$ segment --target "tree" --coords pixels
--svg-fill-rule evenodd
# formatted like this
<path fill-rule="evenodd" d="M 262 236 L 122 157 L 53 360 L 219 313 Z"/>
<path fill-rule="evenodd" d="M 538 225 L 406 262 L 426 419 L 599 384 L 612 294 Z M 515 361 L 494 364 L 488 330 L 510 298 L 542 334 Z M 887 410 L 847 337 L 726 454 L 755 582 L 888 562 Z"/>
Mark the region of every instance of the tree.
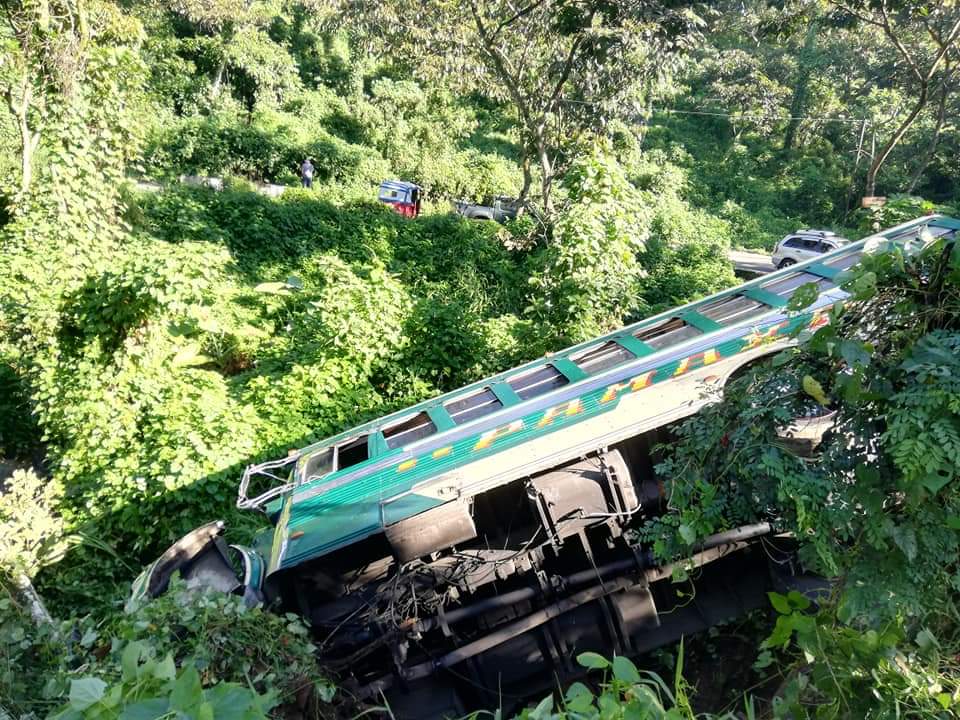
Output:
<path fill-rule="evenodd" d="M 913 125 L 929 100 L 931 86 L 936 86 L 935 80 L 944 65 L 949 53 L 955 50 L 960 39 L 960 8 L 951 0 L 937 0 L 933 2 L 914 4 L 903 4 L 889 0 L 874 0 L 866 3 L 862 0 L 854 3 L 836 2 L 838 8 L 864 23 L 879 28 L 894 47 L 907 68 L 907 74 L 915 94 L 912 109 L 901 121 L 873 158 L 866 177 L 865 195 L 871 196 L 875 194 L 877 176 L 884 163 Z"/>
<path fill-rule="evenodd" d="M 636 309 L 641 282 L 646 273 L 638 258 L 649 236 L 650 204 L 628 180 L 623 168 L 599 144 L 592 152 L 577 159 L 562 181 L 572 202 L 558 215 L 554 229 L 554 240 L 546 251 L 541 269 L 530 280 L 536 292 L 528 312 L 541 328 L 549 348 L 583 341 L 622 324 L 624 317 Z"/>
<path fill-rule="evenodd" d="M 37 3 L 10 1 L 1 2 L 7 31 L 2 43 L 3 58 L 0 62 L 0 91 L 14 120 L 19 138 L 20 172 L 19 182 L 15 182 L 17 196 L 22 197 L 28 192 L 33 180 L 35 155 L 40 143 L 42 128 L 49 117 L 50 103 L 54 97 L 68 101 L 74 95 L 78 77 L 83 73 L 83 50 L 90 40 L 89 22 L 83 4 L 74 0 L 43 0 Z"/>
<path fill-rule="evenodd" d="M 547 212 L 553 209 L 551 190 L 570 153 L 584 133 L 600 129 L 614 115 L 636 117 L 646 92 L 673 69 L 678 58 L 694 41 L 703 22 L 683 3 L 671 6 L 642 0 L 612 3 L 589 0 L 533 0 L 519 5 L 509 0 L 468 0 L 462 3 L 445 0 L 427 0 L 419 5 L 415 24 L 409 20 L 404 7 L 371 0 L 333 0 L 338 24 L 347 16 L 371 44 L 396 55 L 428 76 L 446 78 L 509 104 L 517 118 L 521 136 L 519 152 L 524 176 L 524 194 L 532 183 L 532 161 L 536 162 L 540 175 L 540 197 Z"/>
<path fill-rule="evenodd" d="M 957 77 L 956 68 L 952 66 L 948 58 L 945 62 L 944 77 L 939 87 L 937 107 L 933 129 L 926 147 L 921 155 L 905 189 L 908 194 L 913 193 L 934 158 L 942 136 L 945 126 L 952 127 L 946 123 L 947 117 L 957 117 L 957 110 L 955 106 L 948 111 L 950 95 L 956 90 Z"/>
<path fill-rule="evenodd" d="M 789 150 L 793 147 L 800 124 L 801 118 L 806 108 L 810 81 L 813 69 L 818 29 L 817 19 L 813 18 L 809 24 L 802 49 L 799 54 L 797 76 L 794 86 L 790 109 L 790 115 L 784 137 L 783 146 L 785 150 Z"/>
<path fill-rule="evenodd" d="M 214 62 L 209 92 L 210 99 L 216 101 L 220 96 L 231 69 L 238 75 L 238 84 L 243 86 L 241 94 L 250 110 L 260 95 L 265 92 L 276 100 L 281 100 L 285 92 L 300 86 L 295 64 L 285 48 L 273 41 L 266 31 L 281 12 L 279 5 L 270 0 L 169 0 L 166 5 L 168 10 L 191 24 L 199 37 L 205 39 L 206 49 Z"/>

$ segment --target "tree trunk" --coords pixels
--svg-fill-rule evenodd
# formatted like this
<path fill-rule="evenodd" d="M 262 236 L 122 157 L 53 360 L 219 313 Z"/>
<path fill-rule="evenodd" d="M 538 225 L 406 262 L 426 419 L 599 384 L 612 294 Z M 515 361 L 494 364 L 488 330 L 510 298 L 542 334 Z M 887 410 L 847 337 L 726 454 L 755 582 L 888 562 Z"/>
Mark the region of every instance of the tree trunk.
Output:
<path fill-rule="evenodd" d="M 816 49 L 817 24 L 813 21 L 809 27 L 805 38 L 804 45 L 799 54 L 798 61 L 798 76 L 794 87 L 790 111 L 790 116 L 784 137 L 783 148 L 786 152 L 794 146 L 801 118 L 806 108 L 809 84 L 812 74 L 812 59 Z"/>
<path fill-rule="evenodd" d="M 20 594 L 29 607 L 31 617 L 37 625 L 53 623 L 53 621 L 41 598 L 33 586 L 29 578 L 26 574 L 21 573 L 16 576 L 15 581 L 18 590 Z"/>
<path fill-rule="evenodd" d="M 29 130 L 25 118 L 19 120 L 21 139 L 21 172 L 20 195 L 22 197 L 26 196 L 32 183 L 33 155 L 33 145 Z"/>
<path fill-rule="evenodd" d="M 873 160 L 867 174 L 865 192 L 866 196 L 874 196 L 877 173 L 891 152 L 899 143 L 927 102 L 929 85 L 939 65 L 945 58 L 960 36 L 960 17 L 945 35 L 939 37 L 931 34 L 939 48 L 929 67 L 925 73 L 921 72 L 916 61 L 892 28 L 888 17 L 885 4 L 881 3 L 880 8 L 883 20 L 879 25 L 907 63 L 920 83 L 920 94 L 913 110 L 897 129 Z"/>
<path fill-rule="evenodd" d="M 528 197 L 532 183 L 532 175 L 529 150 L 524 144 L 521 159 L 521 167 L 523 175 L 523 184 L 518 199 L 521 205 Z"/>
<path fill-rule="evenodd" d="M 938 106 L 937 122 L 930 142 L 923 156 L 922 160 L 918 165 L 910 179 L 907 186 L 906 191 L 909 195 L 913 193 L 923 174 L 931 162 L 939 142 L 940 135 L 945 119 L 945 112 L 947 92 L 946 83 L 942 89 Z"/>
<path fill-rule="evenodd" d="M 220 61 L 211 86 L 211 98 L 215 100 L 219 97 L 222 87 L 223 79 L 226 71 L 227 61 L 225 55 Z"/>
<path fill-rule="evenodd" d="M 544 211 L 548 217 L 552 215 L 553 211 L 553 207 L 551 195 L 551 190 L 553 178 L 553 166 L 549 154 L 549 149 L 545 134 L 545 129 L 542 123 L 536 128 L 536 141 L 537 151 L 541 172 L 541 192 Z"/>
<path fill-rule="evenodd" d="M 867 125 L 867 119 L 862 119 L 857 149 L 853 168 L 850 174 L 850 184 L 846 194 L 845 214 L 849 213 L 851 202 L 856 194 L 857 184 L 857 174 L 863 153 L 863 146 Z"/>
<path fill-rule="evenodd" d="M 920 93 L 916 104 L 911 112 L 873 159 L 866 177 L 865 196 L 875 196 L 876 178 L 878 173 L 884 162 L 912 125 L 921 111 L 926 105 L 928 94 L 928 82 L 924 80 L 921 84 Z"/>
<path fill-rule="evenodd" d="M 20 141 L 21 167 L 21 176 L 19 192 L 19 197 L 24 197 L 29 190 L 32 183 L 33 161 L 34 153 L 39 141 L 39 134 L 32 131 L 29 125 L 28 115 L 32 100 L 32 88 L 25 78 L 21 85 L 20 100 L 19 105 L 14 99 L 12 90 L 8 90 L 6 94 L 7 105 L 11 113 L 15 118 Z"/>

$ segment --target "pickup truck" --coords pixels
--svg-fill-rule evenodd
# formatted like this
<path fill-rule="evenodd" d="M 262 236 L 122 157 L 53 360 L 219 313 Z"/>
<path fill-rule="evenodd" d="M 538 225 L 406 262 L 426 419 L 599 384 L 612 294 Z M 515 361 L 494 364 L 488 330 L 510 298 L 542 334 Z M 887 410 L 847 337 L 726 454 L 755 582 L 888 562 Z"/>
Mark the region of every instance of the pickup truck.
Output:
<path fill-rule="evenodd" d="M 520 205 L 517 199 L 505 196 L 486 197 L 478 204 L 460 200 L 456 200 L 452 202 L 455 211 L 464 217 L 470 219 L 503 221 L 516 218 Z"/>

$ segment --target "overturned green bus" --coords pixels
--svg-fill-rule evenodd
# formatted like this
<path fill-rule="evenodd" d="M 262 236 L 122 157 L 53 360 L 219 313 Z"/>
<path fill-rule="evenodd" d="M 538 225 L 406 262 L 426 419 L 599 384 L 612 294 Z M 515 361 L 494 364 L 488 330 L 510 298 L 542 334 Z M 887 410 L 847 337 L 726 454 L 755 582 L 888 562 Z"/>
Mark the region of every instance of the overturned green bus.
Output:
<path fill-rule="evenodd" d="M 832 305 L 846 297 L 842 274 L 873 248 L 889 242 L 911 244 L 956 235 L 960 222 L 940 215 L 907 222 L 819 257 L 643 321 L 347 431 L 278 460 L 247 467 L 240 484 L 238 507 L 262 511 L 270 524 L 249 547 L 225 545 L 220 522 L 201 527 L 170 548 L 133 584 L 135 600 L 162 593 L 174 571 L 193 583 L 244 594 L 250 603 L 264 603 L 300 613 L 311 623 L 325 661 L 360 698 L 387 693 L 397 716 L 427 717 L 517 702 L 578 672 L 571 658 L 586 650 L 636 655 L 760 605 L 769 589 L 822 587 L 822 581 L 804 576 L 792 559 L 793 543 L 761 523 L 703 539 L 685 565 L 697 569 L 684 601 L 669 582 L 672 568 L 659 566 L 630 528 L 663 510 L 663 480 L 655 475 L 656 446 L 670 437 L 671 426 L 716 399 L 729 378 L 752 362 L 795 342 L 795 330 L 820 327 Z M 799 421 L 788 433 L 814 444 L 829 418 Z M 813 283 L 818 298 L 799 314 L 785 309 L 795 290 Z M 776 564 L 768 560 L 771 547 L 782 551 Z"/>

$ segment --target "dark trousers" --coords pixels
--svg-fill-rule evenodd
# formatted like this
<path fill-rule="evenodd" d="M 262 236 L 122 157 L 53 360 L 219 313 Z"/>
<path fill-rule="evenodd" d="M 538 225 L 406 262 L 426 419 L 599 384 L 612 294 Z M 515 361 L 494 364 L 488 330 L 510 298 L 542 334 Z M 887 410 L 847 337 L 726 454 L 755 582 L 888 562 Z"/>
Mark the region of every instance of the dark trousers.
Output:
<path fill-rule="evenodd" d="M 302 180 L 302 186 L 306 188 L 311 188 L 312 186 L 312 178 L 307 177 L 303 177 Z"/>

